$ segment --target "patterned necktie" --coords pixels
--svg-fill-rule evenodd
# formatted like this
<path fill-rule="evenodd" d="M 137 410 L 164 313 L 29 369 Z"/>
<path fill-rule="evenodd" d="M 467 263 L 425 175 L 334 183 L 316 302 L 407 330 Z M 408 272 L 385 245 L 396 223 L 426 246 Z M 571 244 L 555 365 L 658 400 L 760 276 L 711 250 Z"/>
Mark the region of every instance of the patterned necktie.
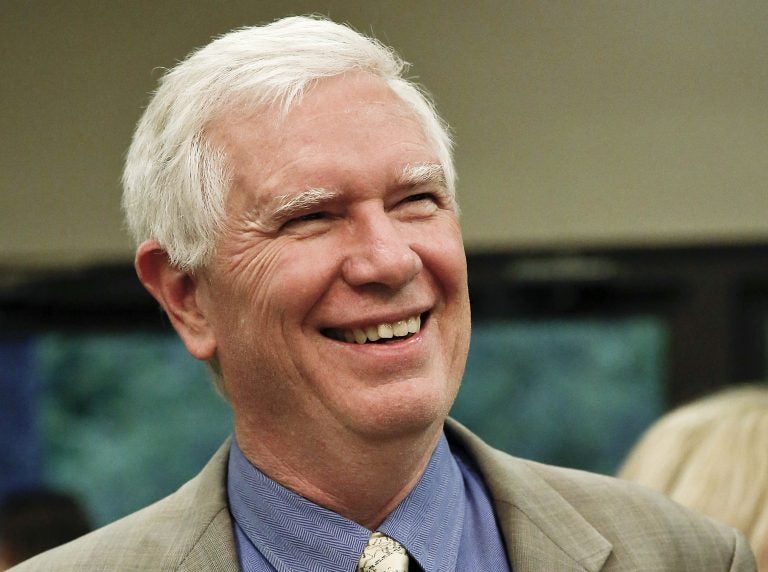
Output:
<path fill-rule="evenodd" d="M 374 532 L 370 537 L 358 564 L 357 572 L 408 572 L 409 566 L 409 560 L 405 548 L 399 543 L 393 539 L 379 532 Z"/>

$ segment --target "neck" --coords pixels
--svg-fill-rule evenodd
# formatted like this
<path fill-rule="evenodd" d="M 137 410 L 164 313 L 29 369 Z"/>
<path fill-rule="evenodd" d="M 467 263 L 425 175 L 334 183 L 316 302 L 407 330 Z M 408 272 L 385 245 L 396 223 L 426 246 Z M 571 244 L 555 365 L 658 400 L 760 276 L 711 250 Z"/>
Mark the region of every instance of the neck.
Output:
<path fill-rule="evenodd" d="M 303 435 L 299 441 L 291 431 L 264 431 L 262 427 L 254 431 L 251 424 L 238 424 L 236 420 L 235 431 L 239 445 L 247 459 L 269 477 L 294 492 L 371 530 L 375 530 L 415 486 L 425 470 L 442 432 L 442 421 L 436 422 L 423 431 L 396 436 L 372 437 L 353 435 L 340 431 L 340 435 L 331 436 L 326 433 Z"/>

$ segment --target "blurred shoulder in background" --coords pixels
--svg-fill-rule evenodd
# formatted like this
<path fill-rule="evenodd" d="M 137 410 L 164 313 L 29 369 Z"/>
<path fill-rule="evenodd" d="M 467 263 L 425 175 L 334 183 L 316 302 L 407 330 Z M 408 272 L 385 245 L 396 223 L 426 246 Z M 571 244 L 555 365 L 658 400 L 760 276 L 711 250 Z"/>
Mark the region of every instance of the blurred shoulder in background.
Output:
<path fill-rule="evenodd" d="M 15 491 L 7 494 L 0 503 L 0 570 L 4 570 L 48 549 L 61 545 L 85 534 L 91 530 L 90 520 L 85 510 L 76 498 L 67 493 L 45 488 L 34 488 Z"/>
<path fill-rule="evenodd" d="M 761 383 L 726 389 L 673 410 L 660 418 L 648 429 L 630 452 L 619 471 L 618 476 L 647 486 L 663 493 L 679 503 L 739 529 L 749 540 L 762 572 L 768 571 L 768 384 Z"/>

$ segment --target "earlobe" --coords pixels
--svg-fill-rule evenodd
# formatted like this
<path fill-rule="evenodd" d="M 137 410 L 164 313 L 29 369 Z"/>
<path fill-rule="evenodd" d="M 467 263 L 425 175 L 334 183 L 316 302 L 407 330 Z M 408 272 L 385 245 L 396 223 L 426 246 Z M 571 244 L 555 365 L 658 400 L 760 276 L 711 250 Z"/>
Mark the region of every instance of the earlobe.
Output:
<path fill-rule="evenodd" d="M 135 259 L 135 266 L 139 279 L 145 287 L 164 309 L 169 319 L 190 353 L 196 358 L 202 360 L 208 360 L 215 356 L 216 345 L 214 333 L 205 311 L 200 302 L 201 279 L 191 272 L 183 270 L 172 264 L 167 253 L 156 241 L 147 240 L 138 247 Z"/>

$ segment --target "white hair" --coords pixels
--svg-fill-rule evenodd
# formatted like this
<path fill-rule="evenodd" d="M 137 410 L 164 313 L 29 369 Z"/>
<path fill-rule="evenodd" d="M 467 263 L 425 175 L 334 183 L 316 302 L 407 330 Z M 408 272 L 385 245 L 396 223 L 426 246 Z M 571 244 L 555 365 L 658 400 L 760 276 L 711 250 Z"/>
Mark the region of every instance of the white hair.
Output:
<path fill-rule="evenodd" d="M 216 237 L 224 215 L 224 202 L 232 179 L 225 154 L 206 140 L 205 128 L 224 112 L 243 105 L 256 110 L 269 108 L 274 112 L 286 114 L 314 81 L 352 71 L 362 71 L 380 78 L 414 111 L 443 168 L 450 197 L 455 197 L 455 177 L 448 128 L 437 114 L 427 94 L 419 87 L 402 76 L 408 67 L 392 49 L 347 27 L 319 17 L 290 17 L 259 27 L 250 27 L 232 31 L 193 53 L 165 74 L 138 125 L 127 156 L 123 179 L 123 206 L 129 228 L 137 244 L 149 239 L 156 240 L 167 252 L 173 264 L 185 270 L 192 270 L 205 265 L 213 254 Z"/>

